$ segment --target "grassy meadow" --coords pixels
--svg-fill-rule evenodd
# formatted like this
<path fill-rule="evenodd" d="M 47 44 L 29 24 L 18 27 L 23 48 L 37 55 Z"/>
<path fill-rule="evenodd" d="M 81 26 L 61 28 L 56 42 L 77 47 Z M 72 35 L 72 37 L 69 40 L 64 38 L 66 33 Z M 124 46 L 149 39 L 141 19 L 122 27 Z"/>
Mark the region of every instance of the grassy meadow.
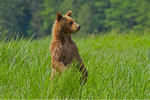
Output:
<path fill-rule="evenodd" d="M 10 40 L 9 42 L 1 41 L 0 44 L 0 99 L 51 99 L 53 98 L 58 99 L 62 98 L 63 99 L 83 99 L 87 98 L 92 99 L 92 98 L 97 99 L 150 99 L 150 34 L 135 34 L 131 32 L 129 33 L 116 34 L 113 32 L 109 34 L 99 35 L 91 35 L 79 37 L 74 36 L 73 39 L 76 43 L 78 47 L 81 56 L 89 73 L 89 76 L 87 82 L 84 86 L 80 86 L 80 73 L 74 69 L 73 63 L 60 77 L 59 75 L 54 79 L 53 84 L 50 82 L 51 68 L 51 57 L 49 51 L 49 44 L 52 36 L 48 36 L 38 40 L 26 39 Z"/>

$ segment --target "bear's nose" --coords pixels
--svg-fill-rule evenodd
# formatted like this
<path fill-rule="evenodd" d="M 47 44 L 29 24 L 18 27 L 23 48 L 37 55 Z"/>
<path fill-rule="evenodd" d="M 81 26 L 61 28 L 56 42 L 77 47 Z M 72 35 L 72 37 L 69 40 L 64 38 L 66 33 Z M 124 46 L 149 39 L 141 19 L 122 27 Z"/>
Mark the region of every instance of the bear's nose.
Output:
<path fill-rule="evenodd" d="M 78 28 L 80 29 L 81 28 L 80 24 Z"/>

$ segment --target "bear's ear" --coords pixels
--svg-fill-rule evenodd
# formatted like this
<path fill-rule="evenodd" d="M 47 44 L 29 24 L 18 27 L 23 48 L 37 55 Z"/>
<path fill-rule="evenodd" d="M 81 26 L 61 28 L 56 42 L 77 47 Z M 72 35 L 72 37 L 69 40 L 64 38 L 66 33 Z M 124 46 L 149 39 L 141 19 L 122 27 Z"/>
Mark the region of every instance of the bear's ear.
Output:
<path fill-rule="evenodd" d="M 68 11 L 66 14 L 66 16 L 70 16 L 71 18 L 72 12 L 73 11 Z"/>
<path fill-rule="evenodd" d="M 59 12 L 57 12 L 56 19 L 58 21 L 60 21 L 62 17 L 62 14 Z"/>

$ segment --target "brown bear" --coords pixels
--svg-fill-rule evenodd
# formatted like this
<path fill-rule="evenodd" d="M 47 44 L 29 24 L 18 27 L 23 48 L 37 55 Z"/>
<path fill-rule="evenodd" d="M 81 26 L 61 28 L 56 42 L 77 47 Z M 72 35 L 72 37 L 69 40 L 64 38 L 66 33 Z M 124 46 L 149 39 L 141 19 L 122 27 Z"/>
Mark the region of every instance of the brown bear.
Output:
<path fill-rule="evenodd" d="M 75 33 L 80 30 L 81 26 L 76 23 L 74 19 L 71 18 L 72 11 L 68 11 L 68 13 L 64 15 L 63 15 L 59 12 L 57 12 L 56 17 L 56 21 L 54 23 L 52 30 L 52 40 L 50 45 L 50 49 L 51 55 L 52 65 L 51 80 L 53 80 L 53 79 L 56 74 L 56 72 L 62 73 L 64 69 L 66 69 L 70 63 L 71 64 L 75 59 L 77 61 L 78 65 L 78 67 L 77 67 L 82 74 L 82 82 L 81 84 L 86 82 L 88 75 L 88 73 L 78 52 L 77 46 L 76 45 L 74 41 L 72 40 L 71 35 L 73 33 Z"/>

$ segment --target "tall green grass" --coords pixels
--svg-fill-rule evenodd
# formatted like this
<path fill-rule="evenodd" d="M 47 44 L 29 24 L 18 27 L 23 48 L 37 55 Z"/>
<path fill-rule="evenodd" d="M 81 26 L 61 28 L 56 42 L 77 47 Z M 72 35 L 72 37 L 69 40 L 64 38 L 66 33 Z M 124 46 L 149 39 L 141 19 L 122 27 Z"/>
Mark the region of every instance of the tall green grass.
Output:
<path fill-rule="evenodd" d="M 54 98 L 71 99 L 73 98 L 78 99 L 84 99 L 86 98 L 93 99 L 91 98 L 98 99 L 150 99 L 150 34 L 146 34 L 142 35 L 138 34 L 120 34 L 122 35 L 114 34 L 108 34 L 104 35 L 91 35 L 83 37 L 73 37 L 78 47 L 81 56 L 89 73 L 89 76 L 87 82 L 84 86 L 80 86 L 80 74 L 74 67 L 72 64 L 62 75 L 57 75 L 52 84 L 50 80 L 51 70 L 51 59 L 50 55 L 49 50 L 50 37 L 43 38 L 39 40 L 27 40 L 23 39 L 17 40 L 12 40 L 8 42 L 4 41 L 0 42 L 0 99 L 37 99 L 35 98 L 42 99 Z"/>

